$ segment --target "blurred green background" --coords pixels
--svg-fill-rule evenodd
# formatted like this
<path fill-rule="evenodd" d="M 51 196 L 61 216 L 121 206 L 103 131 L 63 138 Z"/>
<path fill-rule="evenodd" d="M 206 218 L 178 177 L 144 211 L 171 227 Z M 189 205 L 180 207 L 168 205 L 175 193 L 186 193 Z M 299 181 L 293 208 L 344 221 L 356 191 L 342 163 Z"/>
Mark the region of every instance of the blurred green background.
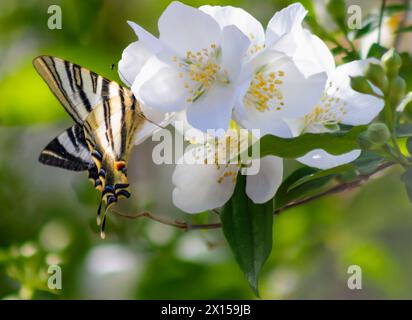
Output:
<path fill-rule="evenodd" d="M 127 1 L 103 0 L 76 1 L 24 0 L 0 0 L 0 298 L 77 299 L 87 298 L 186 299 L 242 299 L 255 298 L 226 245 L 220 230 L 183 232 L 148 220 L 129 220 L 110 215 L 107 229 L 107 240 L 100 240 L 95 218 L 98 197 L 83 173 L 73 173 L 39 164 L 36 159 L 43 147 L 61 131 L 72 122 L 31 65 L 32 59 L 40 54 L 56 55 L 85 66 L 111 79 L 119 81 L 116 69 L 112 70 L 111 65 L 118 62 L 124 49 L 136 37 L 125 21 L 133 20 L 157 35 L 156 20 L 170 1 L 131 0 Z M 305 206 L 285 212 L 275 218 L 273 252 L 263 271 L 260 284 L 262 299 L 309 299 L 412 298 L 412 208 L 399 181 L 399 171 L 391 169 L 356 191 L 326 198 Z M 129 167 L 133 197 L 122 205 L 122 211 L 132 213 L 144 209 L 169 218 L 191 221 L 214 220 L 205 214 L 193 217 L 180 212 L 171 203 L 171 166 L 156 166 L 150 161 L 153 142 L 149 141 L 135 148 Z M 265 25 L 276 10 L 282 8 L 292 1 L 261 0 L 225 1 L 184 1 L 193 6 L 205 4 L 235 5 L 248 10 Z M 48 269 L 49 264 L 59 264 L 62 269 L 62 290 L 50 292 L 47 287 Z M 58 4 L 62 9 L 62 30 L 51 30 L 47 28 L 48 6 Z M 351 290 L 347 288 L 348 267 L 355 264 L 362 268 L 362 290 Z M 324 12 L 324 1 L 301 1 L 326 26 L 330 22 Z M 367 12 L 379 9 L 379 1 L 357 1 Z M 405 40 L 407 50 L 411 44 Z"/>

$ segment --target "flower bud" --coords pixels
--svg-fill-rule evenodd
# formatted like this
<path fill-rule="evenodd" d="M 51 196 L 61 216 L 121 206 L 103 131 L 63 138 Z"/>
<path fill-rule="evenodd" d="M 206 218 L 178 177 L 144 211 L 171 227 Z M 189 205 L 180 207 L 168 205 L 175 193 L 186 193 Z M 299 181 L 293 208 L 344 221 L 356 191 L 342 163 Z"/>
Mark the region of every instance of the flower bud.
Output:
<path fill-rule="evenodd" d="M 406 83 L 405 81 L 402 77 L 398 76 L 392 81 L 390 89 L 390 102 L 392 107 L 396 108 L 399 104 L 405 95 L 406 91 Z"/>
<path fill-rule="evenodd" d="M 389 78 L 393 78 L 397 75 L 402 64 L 402 60 L 398 53 L 396 52 L 394 48 L 392 48 L 383 55 L 381 59 L 382 63 L 383 66 L 386 73 Z"/>
<path fill-rule="evenodd" d="M 370 63 L 369 63 L 365 69 L 365 75 L 368 80 L 369 80 L 376 86 L 384 92 L 387 90 L 388 86 L 388 80 L 385 74 L 385 72 L 383 68 L 380 64 Z"/>
<path fill-rule="evenodd" d="M 368 128 L 365 134 L 365 138 L 369 141 L 376 145 L 381 145 L 383 144 L 390 139 L 391 134 L 386 124 L 382 123 L 372 123 Z"/>
<path fill-rule="evenodd" d="M 352 89 L 358 92 L 366 94 L 373 94 L 374 92 L 371 86 L 366 78 L 362 76 L 356 76 L 354 77 L 350 77 L 350 81 Z"/>
<path fill-rule="evenodd" d="M 372 150 L 374 146 L 373 142 L 367 139 L 366 132 L 364 133 L 362 133 L 358 138 L 358 143 L 361 148 L 361 149 L 366 150 Z"/>

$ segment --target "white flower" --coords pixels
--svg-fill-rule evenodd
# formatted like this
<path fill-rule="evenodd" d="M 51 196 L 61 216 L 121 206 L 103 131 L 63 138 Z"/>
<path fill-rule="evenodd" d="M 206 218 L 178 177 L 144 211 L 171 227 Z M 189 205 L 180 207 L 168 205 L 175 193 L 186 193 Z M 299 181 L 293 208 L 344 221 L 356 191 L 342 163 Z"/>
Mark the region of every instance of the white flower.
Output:
<path fill-rule="evenodd" d="M 138 36 L 139 40 L 132 43 L 123 51 L 121 60 L 118 62 L 119 75 L 122 81 L 130 87 L 132 86 L 134 82 L 136 77 L 141 70 L 144 64 L 155 54 L 160 51 L 161 46 L 159 40 L 136 24 L 129 21 L 128 23 L 132 28 L 136 34 Z"/>
<path fill-rule="evenodd" d="M 189 213 L 197 213 L 223 206 L 231 197 L 234 191 L 237 178 L 242 166 L 238 163 L 231 163 L 227 160 L 230 160 L 247 146 L 248 134 L 239 134 L 235 129 L 229 129 L 228 132 L 215 143 L 211 142 L 195 146 L 185 152 L 182 164 L 178 164 L 175 169 L 172 180 L 175 187 L 173 191 L 173 201 L 176 206 L 182 210 Z M 253 174 L 247 175 L 246 192 L 249 198 L 256 203 L 264 203 L 270 200 L 275 194 L 282 181 L 283 169 L 283 164 L 282 159 L 274 156 L 267 156 L 260 159 L 251 160 L 250 166 L 259 166 L 258 171 Z M 226 151 L 230 155 L 226 161 L 222 161 L 221 155 L 226 155 Z"/>
<path fill-rule="evenodd" d="M 158 22 L 159 32 L 159 40 L 154 37 L 135 24 L 131 24 L 139 37 L 139 42 L 134 47 L 134 56 L 139 58 L 134 62 L 130 59 L 135 69 L 126 73 L 125 77 L 132 73 L 133 81 L 132 90 L 136 97 L 146 105 L 157 111 L 166 112 L 173 112 L 185 110 L 188 121 L 193 126 L 205 132 L 208 129 L 228 129 L 236 97 L 243 93 L 241 83 L 247 80 L 240 79 L 244 55 L 249 46 L 250 40 L 235 26 L 220 27 L 214 19 L 204 12 L 177 2 L 172 2 L 163 13 Z M 132 47 L 128 52 L 132 53 Z"/>
<path fill-rule="evenodd" d="M 368 124 L 377 116 L 384 106 L 384 102 L 380 98 L 370 95 L 359 93 L 353 90 L 350 85 L 350 76 L 357 76 L 362 75 L 367 64 L 371 62 L 377 62 L 374 58 L 347 63 L 336 68 L 330 75 L 323 96 L 313 108 L 312 112 L 303 117 L 287 120 L 290 129 L 289 133 L 291 137 L 295 137 L 303 133 L 317 133 L 332 132 L 336 130 L 339 124 L 355 126 Z M 356 159 L 360 154 L 360 150 L 354 150 L 345 154 L 336 156 L 330 154 L 323 150 L 318 149 L 310 152 L 297 160 L 309 166 L 326 169 L 350 162 Z M 377 94 L 381 94 L 378 88 L 373 87 Z"/>
<path fill-rule="evenodd" d="M 161 47 L 158 39 L 137 25 L 129 21 L 129 25 L 132 27 L 139 39 L 139 40 L 132 43 L 123 51 L 121 59 L 118 64 L 118 70 L 120 78 L 127 86 L 131 87 L 135 81 L 136 77 L 146 62 L 159 51 Z M 150 121 L 146 121 L 143 127 L 138 132 L 135 140 L 135 144 L 139 144 L 152 135 L 156 131 L 165 126 L 173 119 L 174 115 L 173 113 L 160 112 L 139 101 L 141 109 L 145 116 Z"/>
<path fill-rule="evenodd" d="M 230 7 L 214 7 L 206 6 L 200 8 L 214 17 L 222 26 L 234 24 L 253 40 L 248 52 L 248 63 L 245 70 L 249 67 L 254 75 L 246 94 L 235 106 L 235 120 L 247 129 L 261 129 L 261 135 L 270 134 L 286 138 L 295 137 L 305 132 L 318 133 L 333 131 L 340 124 L 356 125 L 367 124 L 373 120 L 383 107 L 383 101 L 373 96 L 360 94 L 351 89 L 349 76 L 361 75 L 368 61 L 353 62 L 336 68 L 333 55 L 323 41 L 302 27 L 302 22 L 307 12 L 300 3 L 296 3 L 276 13 L 270 21 L 265 34 L 259 22 L 241 9 Z M 322 169 L 326 169 L 352 161 L 360 155 L 360 150 L 355 150 L 339 155 L 332 155 L 321 149 L 316 149 L 297 159 L 304 164 Z"/>
<path fill-rule="evenodd" d="M 251 41 L 246 56 L 247 64 L 243 67 L 244 78 L 251 78 L 247 88 L 242 88 L 246 93 L 236 101 L 234 117 L 236 121 L 244 127 L 250 129 L 260 129 L 262 135 L 269 134 L 282 136 L 287 128 L 284 118 L 293 118 L 308 114 L 321 95 L 326 81 L 326 75 L 323 65 L 333 63 L 333 57 L 328 50 L 329 55 L 318 56 L 316 52 L 319 46 L 323 50 L 324 43 L 317 38 L 306 31 L 300 26 L 307 11 L 299 4 L 294 4 L 274 15 L 267 28 L 266 35 L 262 26 L 256 19 L 242 9 L 229 6 L 224 7 L 214 6 L 203 6 L 199 8 L 213 17 L 222 28 L 233 25 L 240 29 Z M 312 61 L 307 56 L 313 56 Z M 302 55 L 305 50 L 307 55 Z"/>
<path fill-rule="evenodd" d="M 306 75 L 310 75 L 325 71 L 328 73 L 335 68 L 334 58 L 327 46 L 321 39 L 302 26 L 302 23 L 308 11 L 299 3 L 295 3 L 276 13 L 270 21 L 266 31 L 266 45 L 270 47 L 274 47 L 279 51 L 284 52 L 293 57 L 300 70 Z"/>

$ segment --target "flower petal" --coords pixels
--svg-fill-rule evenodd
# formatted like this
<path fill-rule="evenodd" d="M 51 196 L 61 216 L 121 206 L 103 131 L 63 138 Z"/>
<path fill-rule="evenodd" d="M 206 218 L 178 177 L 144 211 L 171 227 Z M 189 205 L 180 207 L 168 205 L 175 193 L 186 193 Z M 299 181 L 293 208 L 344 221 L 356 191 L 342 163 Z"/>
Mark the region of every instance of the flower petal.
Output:
<path fill-rule="evenodd" d="M 132 43 L 123 51 L 121 59 L 118 64 L 118 70 L 121 80 L 129 86 L 132 86 L 133 82 L 143 66 L 153 53 L 146 47 L 142 41 L 137 41 Z"/>
<path fill-rule="evenodd" d="M 298 44 L 295 52 L 293 56 L 297 62 L 299 70 L 306 75 L 312 75 L 321 72 L 326 72 L 330 76 L 335 69 L 335 61 L 333 55 L 325 43 L 318 37 L 307 30 L 302 31 L 301 38 L 297 40 Z"/>
<path fill-rule="evenodd" d="M 279 110 L 275 111 L 280 117 L 293 118 L 305 115 L 312 110 L 314 105 L 318 102 L 323 93 L 327 78 L 325 73 L 320 73 L 307 77 L 298 69 L 295 59 L 293 59 L 277 52 L 268 50 L 258 58 L 255 64 L 255 70 L 265 67 L 269 71 L 277 73 L 281 72 L 285 75 L 280 79 L 282 83 L 278 85 L 278 90 L 282 93 L 284 106 Z"/>
<path fill-rule="evenodd" d="M 235 85 L 221 86 L 216 85 L 211 88 L 187 108 L 187 119 L 190 125 L 204 132 L 211 130 L 217 130 L 222 129 L 225 133 L 229 127 L 233 107 L 235 102 L 237 91 Z"/>
<path fill-rule="evenodd" d="M 251 161 L 260 161 L 260 168 L 259 172 L 255 175 L 247 175 L 246 193 L 251 200 L 255 203 L 264 203 L 272 199 L 279 187 L 282 181 L 283 173 L 283 161 L 281 158 L 274 156 L 267 156 L 260 159 L 256 159 Z"/>
<path fill-rule="evenodd" d="M 307 76 L 326 71 L 328 75 L 334 70 L 335 66 L 334 58 L 328 47 L 321 39 L 302 27 L 302 22 L 307 13 L 304 7 L 300 3 L 295 3 L 277 13 L 269 23 L 266 34 L 266 46 L 274 50 L 280 51 L 292 56 L 296 59 L 299 70 Z"/>
<path fill-rule="evenodd" d="M 299 43 L 299 41 L 301 37 L 291 32 L 283 35 L 279 38 L 276 42 L 269 46 L 267 44 L 266 48 L 267 50 L 271 50 L 281 52 L 291 57 L 294 55 L 298 47 Z"/>
<path fill-rule="evenodd" d="M 218 23 L 222 29 L 227 26 L 233 25 L 240 29 L 246 37 L 247 36 L 251 41 L 251 46 L 263 46 L 265 42 L 265 35 L 264 30 L 260 22 L 254 18 L 251 14 L 240 8 L 229 6 L 215 6 L 205 5 L 198 8 L 208 14 L 214 18 Z"/>
<path fill-rule="evenodd" d="M 284 35 L 290 32 L 300 32 L 302 22 L 308 11 L 299 3 L 295 3 L 290 5 L 282 10 L 276 13 L 269 22 L 266 32 L 266 46 L 270 47 Z"/>
<path fill-rule="evenodd" d="M 173 191 L 173 202 L 175 206 L 188 213 L 196 213 L 217 208 L 223 206 L 230 198 L 234 191 L 236 181 L 230 176 L 224 177 L 225 172 L 232 172 L 236 176 L 239 168 L 235 165 L 230 165 L 227 167 L 223 165 L 219 167 L 214 164 L 196 164 L 178 164 L 175 169 L 172 180 L 175 187 Z M 185 157 L 191 157 L 186 152 Z"/>
<path fill-rule="evenodd" d="M 285 106 L 281 111 L 284 117 L 291 118 L 305 115 L 312 110 L 313 106 L 318 102 L 322 94 L 327 78 L 326 73 L 318 73 L 306 78 L 297 68 L 296 64 L 287 63 L 281 67 L 286 74 L 281 90 L 284 95 L 284 102 Z"/>
<path fill-rule="evenodd" d="M 180 73 L 176 68 L 172 67 L 158 59 L 155 55 L 147 61 L 133 83 L 132 90 L 138 100 L 142 101 L 144 105 L 150 106 L 152 108 L 159 111 L 168 112 L 181 110 L 186 107 L 187 92 L 184 88 L 185 79 L 181 77 Z"/>
<path fill-rule="evenodd" d="M 222 43 L 221 47 L 222 51 L 222 58 L 221 65 L 222 69 L 227 71 L 230 82 L 236 82 L 239 75 L 242 69 L 242 67 L 244 56 L 250 44 L 249 39 L 235 26 L 231 25 L 223 28 L 222 33 Z"/>
<path fill-rule="evenodd" d="M 166 127 L 175 117 L 175 113 L 168 113 L 160 112 L 151 108 L 141 104 L 141 110 L 145 117 L 149 120 L 144 122 L 143 127 L 139 128 L 138 132 L 136 133 L 135 142 L 135 146 L 143 142 L 157 131 L 162 130 L 162 127 Z"/>
<path fill-rule="evenodd" d="M 284 120 L 273 115 L 269 115 L 268 112 L 261 112 L 248 107 L 246 109 L 243 105 L 243 102 L 239 102 L 236 107 L 234 111 L 234 117 L 235 121 L 239 123 L 243 127 L 249 130 L 260 130 L 260 135 L 263 136 L 269 134 L 284 138 L 290 138 L 294 136 L 288 125 Z"/>
<path fill-rule="evenodd" d="M 128 21 L 129 26 L 133 29 L 139 40 L 143 43 L 146 48 L 154 53 L 156 53 L 162 49 L 162 46 L 160 41 L 154 36 L 143 28 L 141 27 L 137 24 L 131 21 Z"/>
<path fill-rule="evenodd" d="M 322 149 L 316 149 L 309 152 L 303 156 L 296 159 L 298 161 L 308 166 L 313 167 L 324 170 L 339 166 L 353 161 L 359 157 L 362 151 L 358 149 L 339 155 L 333 155 L 329 153 Z"/>
<path fill-rule="evenodd" d="M 176 1 L 174 1 L 168 6 L 159 19 L 158 24 L 160 34 L 159 38 L 168 48 L 177 53 L 180 57 L 184 57 L 187 51 L 196 52 L 205 48 L 210 48 L 211 44 L 219 45 L 220 35 L 221 30 L 217 22 L 209 15 L 195 8 L 188 6 Z"/>
<path fill-rule="evenodd" d="M 355 76 L 362 75 L 366 66 L 370 62 L 376 62 L 376 59 L 366 59 L 347 63 L 338 67 L 330 79 L 330 82 L 334 85 L 327 90 L 327 94 L 332 97 L 340 99 L 344 105 L 345 114 L 342 117 L 341 121 L 343 124 L 354 125 L 361 125 L 370 123 L 379 113 L 383 108 L 384 104 L 383 100 L 374 96 L 360 93 L 353 90 L 350 85 L 350 76 Z M 376 92 L 381 94 L 380 90 L 375 87 L 373 88 Z M 337 91 L 336 88 L 340 88 Z"/>
<path fill-rule="evenodd" d="M 207 134 L 191 126 L 187 120 L 186 110 L 182 110 L 182 111 L 177 112 L 172 123 L 176 131 L 180 133 L 184 138 L 185 140 L 189 141 L 194 144 L 199 144 L 204 143 L 206 142 L 208 138 Z"/>
<path fill-rule="evenodd" d="M 268 50 L 263 53 L 252 60 L 253 68 L 256 72 L 263 69 L 265 73 L 283 74 L 281 81 L 276 88 L 282 98 L 279 100 L 278 95 L 274 95 L 268 103 L 266 108 L 262 109 L 261 105 L 254 95 L 252 86 L 241 102 L 237 102 L 235 116 L 237 120 L 244 126 L 249 129 L 261 129 L 261 135 L 271 134 L 283 137 L 290 137 L 293 135 L 284 120 L 301 117 L 310 112 L 320 99 L 324 90 L 326 79 L 326 74 L 322 73 L 311 76 L 307 78 L 300 72 L 292 59 L 281 53 Z"/>
<path fill-rule="evenodd" d="M 300 118 L 288 119 L 284 119 L 285 123 L 288 125 L 289 129 L 291 132 L 291 137 L 296 137 L 302 134 L 302 133 L 305 129 L 305 118 L 303 117 L 298 117 Z"/>

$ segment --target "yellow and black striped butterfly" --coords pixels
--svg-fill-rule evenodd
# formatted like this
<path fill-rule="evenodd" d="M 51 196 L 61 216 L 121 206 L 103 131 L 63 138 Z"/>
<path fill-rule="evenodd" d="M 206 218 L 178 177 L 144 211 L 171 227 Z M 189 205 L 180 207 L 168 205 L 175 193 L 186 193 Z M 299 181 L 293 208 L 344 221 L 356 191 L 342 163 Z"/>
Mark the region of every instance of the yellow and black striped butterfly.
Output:
<path fill-rule="evenodd" d="M 50 56 L 39 56 L 33 60 L 33 65 L 65 109 L 74 120 L 75 124 L 63 132 L 50 142 L 40 154 L 39 161 L 45 164 L 75 171 L 87 171 L 96 189 L 102 192 L 101 200 L 98 208 L 97 221 L 101 228 L 101 237 L 105 237 L 104 230 L 107 210 L 121 198 L 126 198 L 130 197 L 129 183 L 127 177 L 127 165 L 129 154 L 134 143 L 135 135 L 145 122 L 145 118 L 140 110 L 140 106 L 130 90 L 93 72 L 65 60 Z M 102 202 L 107 207 L 102 218 L 101 213 Z"/>

